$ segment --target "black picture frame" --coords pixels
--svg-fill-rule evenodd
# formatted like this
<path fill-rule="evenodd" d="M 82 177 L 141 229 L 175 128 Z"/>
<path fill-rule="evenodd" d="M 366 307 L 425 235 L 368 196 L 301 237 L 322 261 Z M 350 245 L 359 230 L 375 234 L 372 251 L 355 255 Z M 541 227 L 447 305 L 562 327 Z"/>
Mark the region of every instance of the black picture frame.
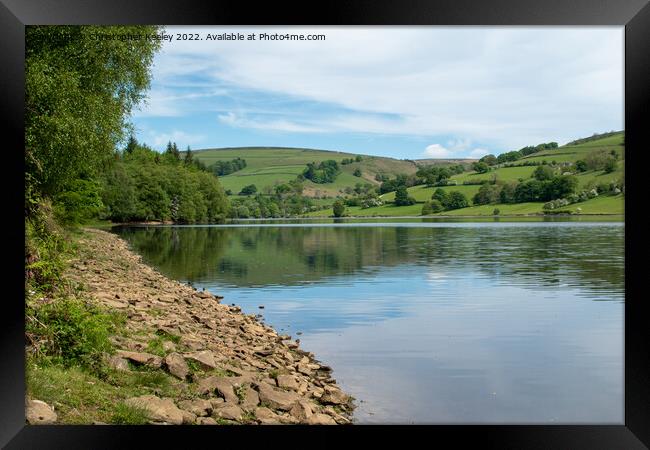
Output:
<path fill-rule="evenodd" d="M 0 6 L 0 46 L 3 62 L 0 72 L 3 110 L 5 171 L 3 178 L 5 198 L 15 209 L 5 215 L 6 241 L 14 245 L 5 273 L 7 290 L 2 305 L 0 388 L 0 445 L 7 448 L 122 448 L 141 447 L 140 438 L 150 447 L 166 447 L 175 441 L 188 444 L 200 439 L 219 446 L 225 437 L 248 443 L 253 438 L 265 439 L 268 444 L 295 445 L 294 436 L 277 441 L 269 437 L 280 438 L 279 433 L 304 433 L 307 445 L 341 445 L 359 433 L 363 439 L 382 437 L 385 431 L 417 432 L 427 445 L 442 443 L 446 439 L 452 439 L 454 446 L 470 442 L 497 448 L 635 449 L 650 446 L 650 354 L 646 332 L 645 297 L 643 289 L 643 251 L 646 231 L 641 217 L 643 156 L 648 152 L 649 132 L 645 114 L 650 108 L 650 8 L 647 0 L 552 0 L 494 0 L 482 2 L 467 0 L 412 0 L 406 3 L 383 0 L 362 0 L 314 3 L 308 2 L 261 3 L 253 5 L 243 1 L 221 0 L 213 2 L 160 0 L 156 1 L 116 0 L 109 2 L 81 0 L 2 0 Z M 635 206 L 627 210 L 625 220 L 626 288 L 625 323 L 625 425 L 432 426 L 398 427 L 206 427 L 26 426 L 24 415 L 24 304 L 19 300 L 24 294 L 20 287 L 21 267 L 25 253 L 20 244 L 24 237 L 24 221 L 19 217 L 21 206 L 20 190 L 24 185 L 22 148 L 24 144 L 24 26 L 34 24 L 129 24 L 216 25 L 616 25 L 625 27 L 625 78 L 626 204 Z"/>

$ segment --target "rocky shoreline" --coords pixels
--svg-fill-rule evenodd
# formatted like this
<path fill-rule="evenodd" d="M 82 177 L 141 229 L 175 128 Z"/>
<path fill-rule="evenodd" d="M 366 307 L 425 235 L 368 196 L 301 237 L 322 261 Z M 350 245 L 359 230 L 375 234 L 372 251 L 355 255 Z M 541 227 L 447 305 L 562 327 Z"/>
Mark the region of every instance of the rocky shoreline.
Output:
<path fill-rule="evenodd" d="M 331 368 L 318 362 L 312 353 L 301 350 L 298 342 L 258 321 L 255 315 L 245 315 L 239 307 L 221 304 L 221 298 L 167 278 L 142 262 L 141 257 L 130 250 L 126 242 L 112 233 L 95 229 L 87 229 L 78 241 L 79 257 L 71 261 L 65 275 L 66 279 L 82 287 L 85 294 L 106 308 L 125 312 L 126 318 L 125 333 L 111 337 L 117 349 L 114 355 L 106 355 L 106 363 L 116 371 L 143 370 L 162 371 L 174 377 L 179 386 L 177 398 L 170 398 L 151 394 L 125 399 L 126 404 L 146 410 L 151 424 L 199 424 L 206 425 L 229 424 L 351 424 L 354 406 L 352 398 L 341 390 L 331 376 Z M 36 399 L 27 399 L 27 418 L 29 423 L 42 423 L 39 417 L 48 416 L 49 423 L 54 422 L 47 405 Z M 152 341 L 160 343 L 158 353 L 150 352 Z"/>

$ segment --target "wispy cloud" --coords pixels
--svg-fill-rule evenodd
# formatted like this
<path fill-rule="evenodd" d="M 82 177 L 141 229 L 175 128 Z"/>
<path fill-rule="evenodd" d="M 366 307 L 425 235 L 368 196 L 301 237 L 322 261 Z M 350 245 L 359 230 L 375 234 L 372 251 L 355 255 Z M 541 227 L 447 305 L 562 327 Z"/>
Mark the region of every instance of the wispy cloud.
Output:
<path fill-rule="evenodd" d="M 241 130 L 262 130 L 289 133 L 353 133 L 373 135 L 417 136 L 444 143 L 427 146 L 426 154 L 480 155 L 484 148 L 508 150 L 553 139 L 561 143 L 599 131 L 623 128 L 623 27 L 515 27 L 511 28 L 467 27 L 380 27 L 256 27 L 183 27 L 183 32 L 260 32 L 323 33 L 328 36 L 325 42 L 173 41 L 157 56 L 154 69 L 154 85 L 148 105 L 139 112 L 140 117 L 180 117 L 203 112 L 213 112 L 212 121 Z M 262 115 L 248 112 L 256 109 L 266 110 Z"/>

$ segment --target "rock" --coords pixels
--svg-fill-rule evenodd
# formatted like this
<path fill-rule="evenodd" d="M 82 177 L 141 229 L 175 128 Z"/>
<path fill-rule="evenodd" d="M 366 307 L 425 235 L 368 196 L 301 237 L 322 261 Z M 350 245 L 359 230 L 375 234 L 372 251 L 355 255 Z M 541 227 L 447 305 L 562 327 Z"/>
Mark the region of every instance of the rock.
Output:
<path fill-rule="evenodd" d="M 142 352 L 136 352 L 120 350 L 117 352 L 117 356 L 127 359 L 137 364 L 146 365 L 155 368 L 160 368 L 162 363 L 162 358 L 156 355 L 151 354 Z"/>
<path fill-rule="evenodd" d="M 244 399 L 240 402 L 240 406 L 244 409 L 249 411 L 254 409 L 260 402 L 259 395 L 251 386 L 247 386 L 244 391 Z"/>
<path fill-rule="evenodd" d="M 120 356 L 114 355 L 108 359 L 108 365 L 113 368 L 119 371 L 128 371 L 129 369 L 128 361 Z"/>
<path fill-rule="evenodd" d="M 287 392 L 274 388 L 268 384 L 264 383 L 258 383 L 259 397 L 261 402 L 265 403 L 276 409 L 287 411 L 291 409 L 296 401 L 300 399 L 299 395 L 295 393 Z"/>
<path fill-rule="evenodd" d="M 302 422 L 306 421 L 310 417 L 312 416 L 313 412 L 311 406 L 306 400 L 300 400 L 294 404 L 289 413 L 295 418 Z"/>
<path fill-rule="evenodd" d="M 210 417 L 199 417 L 198 419 L 197 417 L 196 423 L 199 425 L 216 425 L 218 424 L 215 419 L 214 419 Z"/>
<path fill-rule="evenodd" d="M 299 363 L 297 366 L 297 371 L 305 375 L 310 376 L 313 372 L 313 371 L 309 366 L 308 364 Z"/>
<path fill-rule="evenodd" d="M 156 422 L 163 422 L 178 425 L 183 424 L 183 413 L 174 403 L 172 399 L 168 398 L 159 398 L 153 395 L 143 395 L 143 396 L 131 398 L 126 400 L 125 403 L 131 406 L 139 407 L 144 409 L 148 412 L 150 419 Z"/>
<path fill-rule="evenodd" d="M 320 399 L 321 403 L 326 404 L 334 404 L 336 405 L 347 404 L 350 398 L 339 389 L 331 388 L 331 386 L 326 386 L 325 392 Z"/>
<path fill-rule="evenodd" d="M 280 417 L 268 408 L 264 407 L 259 407 L 255 409 L 255 415 L 256 419 L 261 423 L 259 424 L 267 425 L 271 425 L 280 424 Z"/>
<path fill-rule="evenodd" d="M 286 388 L 294 390 L 298 390 L 299 386 L 298 382 L 297 382 L 295 377 L 291 375 L 279 375 L 277 378 L 277 385 L 281 388 Z"/>
<path fill-rule="evenodd" d="M 185 380 L 189 373 L 189 369 L 187 364 L 184 358 L 180 354 L 176 353 L 169 353 L 163 360 L 164 365 L 170 373 L 181 380 Z"/>
<path fill-rule="evenodd" d="M 336 421 L 331 417 L 328 414 L 317 413 L 310 416 L 306 421 L 307 424 L 312 425 L 337 425 Z"/>
<path fill-rule="evenodd" d="M 56 422 L 58 417 L 53 408 L 45 402 L 38 400 L 27 400 L 25 407 L 26 407 L 26 419 L 28 424 L 33 425 L 41 425 L 52 424 Z"/>
<path fill-rule="evenodd" d="M 204 350 L 184 355 L 186 359 L 190 359 L 198 362 L 203 368 L 208 370 L 217 368 L 217 364 L 214 355 L 210 350 Z"/>
<path fill-rule="evenodd" d="M 164 341 L 162 345 L 164 351 L 167 352 L 172 352 L 176 351 L 176 346 L 173 342 L 169 341 Z"/>
<path fill-rule="evenodd" d="M 192 400 L 185 400 L 178 403 L 179 408 L 190 412 L 200 417 L 209 416 L 213 409 L 213 406 L 211 402 L 207 400 L 201 399 L 196 399 Z"/>
<path fill-rule="evenodd" d="M 187 425 L 193 424 L 197 418 L 197 415 L 191 412 L 183 410 L 181 410 L 181 412 L 183 416 L 183 420 L 182 424 Z"/>
<path fill-rule="evenodd" d="M 226 402 L 230 402 L 236 404 L 238 403 L 238 398 L 234 392 L 232 383 L 227 378 L 212 376 L 199 381 L 197 391 L 200 394 L 206 394 L 216 390 L 225 400 Z"/>
<path fill-rule="evenodd" d="M 226 405 L 214 410 L 212 415 L 220 418 L 239 421 L 242 417 L 243 411 L 239 406 L 235 405 L 230 405 L 226 404 Z"/>
<path fill-rule="evenodd" d="M 220 407 L 224 404 L 225 400 L 223 398 L 219 397 L 215 398 L 210 398 L 209 401 L 213 409 L 219 408 Z"/>

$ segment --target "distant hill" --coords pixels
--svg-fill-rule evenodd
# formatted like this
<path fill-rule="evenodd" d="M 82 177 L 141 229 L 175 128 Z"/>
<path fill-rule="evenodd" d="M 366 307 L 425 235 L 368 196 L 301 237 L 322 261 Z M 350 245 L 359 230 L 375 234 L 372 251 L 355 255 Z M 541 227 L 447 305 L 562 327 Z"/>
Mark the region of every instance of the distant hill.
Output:
<path fill-rule="evenodd" d="M 218 178 L 225 189 L 229 189 L 236 194 L 246 185 L 255 184 L 259 192 L 272 188 L 275 184 L 284 183 L 294 179 L 306 169 L 306 163 L 319 162 L 332 159 L 338 162 L 342 171 L 333 183 L 318 184 L 305 180 L 305 195 L 316 197 L 341 195 L 346 187 L 354 187 L 356 183 L 370 183 L 374 185 L 381 184 L 374 178 L 378 173 L 392 177 L 400 173 L 412 174 L 417 171 L 416 162 L 385 157 L 361 155 L 362 161 L 341 165 L 342 159 L 354 159 L 358 154 L 334 151 L 300 148 L 274 147 L 240 147 L 232 148 L 202 149 L 193 151 L 194 156 L 207 165 L 219 161 L 229 161 L 238 157 L 246 160 L 247 165 L 244 169 Z M 353 174 L 358 168 L 361 172 L 361 178 Z"/>
<path fill-rule="evenodd" d="M 451 176 L 450 181 L 456 185 L 442 187 L 446 191 L 460 191 L 470 199 L 478 192 L 480 182 L 492 179 L 513 182 L 529 179 L 536 168 L 531 162 L 552 164 L 573 163 L 584 158 L 590 153 L 596 151 L 616 152 L 619 160 L 617 169 L 610 173 L 606 173 L 602 170 L 590 170 L 576 174 L 579 189 L 584 189 L 595 184 L 622 180 L 624 176 L 625 160 L 624 131 L 600 134 L 577 140 L 560 147 L 541 151 L 519 159 L 511 163 L 512 167 L 506 167 L 502 164 L 485 173 L 471 171 Z M 408 188 L 408 192 L 418 203 L 408 206 L 394 206 L 395 192 L 389 192 L 379 197 L 387 203 L 382 206 L 364 209 L 357 207 L 348 207 L 349 215 L 366 216 L 399 216 L 420 215 L 423 202 L 430 200 L 435 188 L 420 185 Z M 624 195 L 620 194 L 615 196 L 602 196 L 574 205 L 581 208 L 584 214 L 624 214 Z M 504 204 L 497 205 L 502 214 L 534 214 L 542 212 L 543 201 L 530 203 Z M 482 205 L 454 210 L 440 213 L 446 215 L 492 215 L 495 205 Z M 307 214 L 311 216 L 332 216 L 332 209 Z"/>
<path fill-rule="evenodd" d="M 460 164 L 470 164 L 474 162 L 478 161 L 478 159 L 467 158 L 451 159 L 445 159 L 429 158 L 427 159 L 419 159 L 413 160 L 416 164 L 421 166 L 432 165 L 438 165 L 447 164 L 451 165 Z"/>

